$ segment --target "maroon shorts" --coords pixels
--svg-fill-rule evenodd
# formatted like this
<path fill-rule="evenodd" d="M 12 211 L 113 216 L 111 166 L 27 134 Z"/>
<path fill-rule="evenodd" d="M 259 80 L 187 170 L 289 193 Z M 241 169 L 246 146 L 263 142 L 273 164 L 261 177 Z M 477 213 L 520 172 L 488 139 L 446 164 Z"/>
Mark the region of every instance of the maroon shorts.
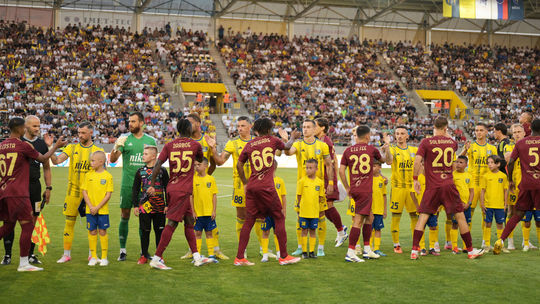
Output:
<path fill-rule="evenodd" d="M 540 189 L 528 190 L 524 190 L 520 189 L 519 192 L 515 207 L 517 210 L 526 211 L 532 211 L 533 209 L 540 210 Z"/>
<path fill-rule="evenodd" d="M 174 192 L 170 191 L 172 192 L 167 192 L 167 201 L 168 207 L 167 211 L 166 218 L 178 222 L 182 222 L 185 216 L 193 216 L 190 203 L 190 198 L 191 194 L 184 192 Z"/>
<path fill-rule="evenodd" d="M 281 211 L 282 209 L 281 203 L 278 195 L 274 187 L 270 189 L 261 189 L 246 188 L 246 210 L 249 215 L 258 218 L 264 218 L 267 216 L 272 216 L 275 210 Z"/>
<path fill-rule="evenodd" d="M 12 222 L 21 221 L 32 221 L 33 219 L 32 215 L 33 211 L 31 206 L 29 197 L 7 197 L 0 200 L 0 221 Z"/>
<path fill-rule="evenodd" d="M 331 194 L 326 194 L 327 184 L 325 184 L 325 188 L 326 198 L 327 201 L 331 202 L 339 200 L 339 190 L 337 184 L 334 184 L 333 191 L 333 193 Z"/>
<path fill-rule="evenodd" d="M 440 206 L 443 205 L 445 209 L 447 214 L 455 214 L 464 211 L 462 202 L 460 198 L 459 193 L 457 189 L 454 184 L 448 185 L 433 189 L 426 189 L 423 195 L 422 200 L 418 209 L 418 213 L 436 214 Z"/>
<path fill-rule="evenodd" d="M 373 193 L 371 192 L 360 192 L 356 193 L 351 193 L 351 197 L 352 197 L 355 203 L 355 214 L 363 215 L 365 216 L 369 216 L 371 212 L 372 204 L 372 199 Z"/>

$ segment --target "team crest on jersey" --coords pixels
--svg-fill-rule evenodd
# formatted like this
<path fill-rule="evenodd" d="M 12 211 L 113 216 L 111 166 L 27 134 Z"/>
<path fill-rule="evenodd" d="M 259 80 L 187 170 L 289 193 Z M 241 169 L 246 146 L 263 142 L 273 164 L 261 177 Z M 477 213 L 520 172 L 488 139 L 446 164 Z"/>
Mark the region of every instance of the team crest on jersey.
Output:
<path fill-rule="evenodd" d="M 320 186 L 316 186 L 315 189 L 316 191 L 320 191 Z"/>
<path fill-rule="evenodd" d="M 315 153 L 316 155 L 320 155 L 321 154 L 321 150 L 320 149 L 316 149 Z"/>
<path fill-rule="evenodd" d="M 500 177 L 498 180 L 499 183 L 502 183 L 503 181 L 502 177 L 501 179 Z"/>
<path fill-rule="evenodd" d="M 211 188 L 212 183 L 210 182 L 207 183 L 207 188 Z"/>
<path fill-rule="evenodd" d="M 487 153 L 489 155 L 493 154 L 492 153 L 492 151 L 488 150 Z"/>
<path fill-rule="evenodd" d="M 413 152 L 409 154 L 412 156 L 410 157 L 415 157 L 415 153 Z"/>
<path fill-rule="evenodd" d="M 208 151 L 208 147 L 203 147 L 202 151 L 203 149 L 203 152 L 207 152 Z"/>
<path fill-rule="evenodd" d="M 466 178 L 465 181 L 468 185 L 470 183 L 470 179 L 468 178 Z"/>
<path fill-rule="evenodd" d="M 383 187 L 383 183 L 379 183 L 379 188 L 382 188 Z"/>
<path fill-rule="evenodd" d="M 100 182 L 100 184 L 105 185 L 106 183 L 106 179 L 101 179 Z"/>
<path fill-rule="evenodd" d="M 279 189 L 280 189 L 281 185 L 282 184 L 276 184 L 276 188 Z"/>

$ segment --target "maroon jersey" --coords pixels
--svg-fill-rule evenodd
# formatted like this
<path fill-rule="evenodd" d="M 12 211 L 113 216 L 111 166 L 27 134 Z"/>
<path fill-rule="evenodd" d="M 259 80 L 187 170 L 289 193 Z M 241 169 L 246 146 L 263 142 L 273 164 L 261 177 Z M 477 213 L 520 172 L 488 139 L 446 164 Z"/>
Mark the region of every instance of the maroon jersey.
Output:
<path fill-rule="evenodd" d="M 453 184 L 453 168 L 454 156 L 458 148 L 458 143 L 451 138 L 444 136 L 432 136 L 434 137 L 422 139 L 416 155 L 422 156 L 424 160 L 424 165 L 426 181 L 426 189 L 434 189 Z"/>
<path fill-rule="evenodd" d="M 513 151 L 510 157 L 515 160 L 520 159 L 522 178 L 519 188 L 525 190 L 529 190 L 540 189 L 540 136 L 529 136 L 517 142 Z"/>
<path fill-rule="evenodd" d="M 39 153 L 34 149 L 32 145 L 17 138 L 10 138 L 0 143 L 0 198 L 13 197 L 29 197 L 29 184 L 30 162 L 31 159 L 36 159 L 39 157 Z"/>
<path fill-rule="evenodd" d="M 273 177 L 275 168 L 273 166 L 276 150 L 285 150 L 285 145 L 279 138 L 272 136 L 264 136 L 262 137 L 257 137 L 246 144 L 239 157 L 239 162 L 245 162 L 249 160 L 252 172 L 247 185 L 250 188 L 267 188 L 274 189 L 274 182 Z"/>
<path fill-rule="evenodd" d="M 182 137 L 166 144 L 161 152 L 158 159 L 163 162 L 169 160 L 170 179 L 167 185 L 167 192 L 183 192 L 191 194 L 193 190 L 194 160 L 203 158 L 202 146 L 198 142 L 189 138 Z"/>
<path fill-rule="evenodd" d="M 349 168 L 350 190 L 351 193 L 362 193 L 373 192 L 373 164 L 374 160 L 379 160 L 382 158 L 378 149 L 371 145 L 360 143 L 347 148 L 344 153 L 341 160 L 341 165 L 347 166 Z"/>

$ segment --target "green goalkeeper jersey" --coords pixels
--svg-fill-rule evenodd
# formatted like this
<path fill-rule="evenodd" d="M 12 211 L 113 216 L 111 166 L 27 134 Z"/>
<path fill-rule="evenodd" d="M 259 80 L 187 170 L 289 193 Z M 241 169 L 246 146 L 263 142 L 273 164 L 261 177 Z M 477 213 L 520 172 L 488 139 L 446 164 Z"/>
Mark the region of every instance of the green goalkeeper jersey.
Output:
<path fill-rule="evenodd" d="M 125 142 L 124 147 L 120 146 L 118 150 L 122 152 L 122 162 L 123 166 L 122 175 L 122 188 L 127 188 L 131 189 L 133 186 L 133 181 L 137 170 L 145 165 L 142 159 L 143 152 L 146 145 L 157 146 L 156 139 L 150 135 L 144 134 L 141 138 L 137 139 L 133 134 L 129 134 Z"/>

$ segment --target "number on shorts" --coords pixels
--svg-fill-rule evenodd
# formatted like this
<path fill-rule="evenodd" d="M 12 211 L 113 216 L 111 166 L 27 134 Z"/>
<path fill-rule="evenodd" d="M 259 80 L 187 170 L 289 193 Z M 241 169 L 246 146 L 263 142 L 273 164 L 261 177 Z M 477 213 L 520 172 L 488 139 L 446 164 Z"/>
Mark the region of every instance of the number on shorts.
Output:
<path fill-rule="evenodd" d="M 534 161 L 529 164 L 531 166 L 529 167 L 534 167 L 538 165 L 540 162 L 540 158 L 539 151 L 538 147 L 532 147 L 530 148 L 529 149 L 529 156 L 533 156 L 534 157 Z"/>
<path fill-rule="evenodd" d="M 355 206 L 356 205 L 352 204 L 350 206 L 350 211 L 351 213 L 355 213 Z"/>
<path fill-rule="evenodd" d="M 510 199 L 512 202 L 516 201 L 517 198 L 516 195 L 511 195 L 513 194 L 510 195 Z"/>
<path fill-rule="evenodd" d="M 67 209 L 67 203 L 64 203 L 63 210 L 66 211 Z"/>
<path fill-rule="evenodd" d="M 432 167 L 436 168 L 437 167 L 443 167 L 443 162 L 446 167 L 451 167 L 452 165 L 453 160 L 454 156 L 454 149 L 450 147 L 448 147 L 443 151 L 441 148 L 437 147 L 432 149 L 433 153 L 437 153 L 436 157 L 435 158 L 432 163 Z M 440 162 L 440 161 L 442 157 L 442 162 Z"/>
<path fill-rule="evenodd" d="M 243 198 L 242 196 L 235 196 L 234 199 L 234 203 L 237 204 L 242 204 Z"/>
<path fill-rule="evenodd" d="M 391 202 L 392 205 L 391 205 L 390 209 L 397 210 L 399 205 L 399 202 Z"/>
<path fill-rule="evenodd" d="M 268 168 L 272 166 L 273 164 L 274 156 L 272 147 L 267 147 L 262 150 L 262 155 L 260 151 L 253 151 L 251 155 L 252 158 L 255 171 L 259 171 L 264 167 Z"/>
<path fill-rule="evenodd" d="M 370 171 L 371 167 L 370 166 L 370 156 L 367 154 L 363 154 L 359 157 L 356 155 L 352 155 L 350 156 L 350 160 L 354 162 L 351 168 L 351 173 L 354 174 L 360 174 L 358 173 L 366 174 Z"/>
<path fill-rule="evenodd" d="M 184 173 L 190 171 L 190 170 L 192 166 L 192 159 L 193 151 L 182 151 L 178 152 L 171 152 L 170 157 L 170 161 L 175 162 L 176 162 L 176 165 L 172 170 L 173 173 L 183 172 Z M 182 167 L 183 163 L 187 163 L 187 167 Z"/>
<path fill-rule="evenodd" d="M 0 155 L 0 176 L 5 177 L 10 177 L 13 173 L 14 168 L 17 158 L 18 154 L 11 152 L 13 153 L 1 154 Z M 10 159 L 9 168 L 6 162 L 7 159 Z"/>

